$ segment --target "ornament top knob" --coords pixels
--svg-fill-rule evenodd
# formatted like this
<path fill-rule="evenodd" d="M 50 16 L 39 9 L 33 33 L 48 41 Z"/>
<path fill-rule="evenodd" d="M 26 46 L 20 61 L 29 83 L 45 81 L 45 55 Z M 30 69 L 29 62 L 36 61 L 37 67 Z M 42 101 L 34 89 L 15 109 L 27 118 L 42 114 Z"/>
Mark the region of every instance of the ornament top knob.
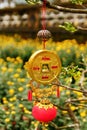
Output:
<path fill-rule="evenodd" d="M 40 40 L 44 40 L 45 38 L 46 41 L 50 39 L 48 38 L 51 38 L 51 32 L 47 30 L 40 30 L 37 34 L 37 36 Z"/>

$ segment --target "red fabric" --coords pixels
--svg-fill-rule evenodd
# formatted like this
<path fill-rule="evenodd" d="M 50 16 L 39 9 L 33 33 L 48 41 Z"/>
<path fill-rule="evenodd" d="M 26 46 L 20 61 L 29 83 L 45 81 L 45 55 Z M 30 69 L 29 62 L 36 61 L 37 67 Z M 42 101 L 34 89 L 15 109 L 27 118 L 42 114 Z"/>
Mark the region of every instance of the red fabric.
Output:
<path fill-rule="evenodd" d="M 57 91 L 57 96 L 59 99 L 60 95 L 60 90 L 58 86 Z"/>
<path fill-rule="evenodd" d="M 28 100 L 31 101 L 32 99 L 32 91 L 30 89 L 28 92 Z"/>
<path fill-rule="evenodd" d="M 36 120 L 40 121 L 41 122 L 47 122 L 51 121 L 56 117 L 57 113 L 57 109 L 55 107 L 51 108 L 48 108 L 47 110 L 44 108 L 39 108 L 38 106 L 34 106 L 32 110 L 32 114 Z"/>

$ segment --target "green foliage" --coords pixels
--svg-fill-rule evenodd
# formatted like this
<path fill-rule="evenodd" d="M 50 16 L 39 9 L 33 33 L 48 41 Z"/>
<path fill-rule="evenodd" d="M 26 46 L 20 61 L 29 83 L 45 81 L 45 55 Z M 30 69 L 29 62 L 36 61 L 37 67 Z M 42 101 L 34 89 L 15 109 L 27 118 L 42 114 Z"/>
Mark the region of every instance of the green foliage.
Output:
<path fill-rule="evenodd" d="M 0 102 L 0 127 L 4 127 L 8 130 L 35 130 L 38 125 L 38 121 L 37 121 L 33 119 L 31 111 L 32 111 L 33 103 L 22 99 L 27 99 L 27 93 L 30 88 L 29 83 L 30 77 L 28 77 L 27 73 L 24 68 L 23 66 L 26 61 L 27 61 L 31 54 L 38 50 L 42 48 L 42 45 L 35 40 L 28 39 L 24 40 L 24 39 L 16 40 L 20 38 L 19 37 L 18 35 L 14 41 L 15 37 L 11 37 L 11 38 L 3 36 L 8 40 L 8 45 L 6 42 L 6 46 L 3 46 L 1 41 L 0 48 L 1 46 L 0 55 Z M 60 58 L 61 58 L 62 66 L 62 70 L 58 78 L 61 84 L 62 84 L 66 86 L 70 86 L 70 88 L 80 89 L 78 84 L 80 80 L 81 76 L 83 70 L 86 69 L 87 57 L 87 45 L 85 44 L 81 44 L 79 45 L 74 39 L 72 40 L 67 40 L 60 42 L 56 42 L 56 43 L 51 40 L 50 39 L 47 43 L 47 49 L 51 50 L 55 50 L 56 54 L 57 52 Z M 72 121 L 67 112 L 63 110 L 59 109 L 59 107 L 67 108 L 66 107 L 66 103 L 67 99 L 76 99 L 83 98 L 83 94 L 79 92 L 67 90 L 62 87 L 60 87 L 61 94 L 60 98 L 57 98 L 55 92 L 54 93 L 53 91 L 54 95 L 48 97 L 52 103 L 58 107 L 58 113 L 56 119 L 52 121 L 56 124 L 56 125 L 61 127 L 64 126 L 72 124 Z M 71 110 L 72 110 L 79 120 L 81 125 L 81 130 L 86 130 L 87 128 L 86 122 L 87 120 L 87 112 L 86 107 L 80 106 L 80 101 L 76 103 L 78 104 L 71 103 L 70 106 Z M 55 128 L 49 123 L 47 130 L 52 130 Z M 87 86 L 87 80 L 84 80 L 84 86 L 86 90 Z M 46 88 L 51 88 L 51 83 L 50 85 L 46 85 Z M 40 85 L 40 88 L 42 89 L 45 87 L 42 85 Z M 81 104 L 86 105 L 87 102 L 82 102 Z M 42 125 L 40 125 L 40 130 L 42 129 Z M 3 42 L 5 45 L 6 40 Z M 15 43 L 11 46 L 12 44 L 10 43 Z M 79 67 L 80 63 L 82 65 Z M 73 130 L 73 128 L 68 129 Z M 46 95 L 42 96 L 45 97 Z"/>
<path fill-rule="evenodd" d="M 32 49 L 34 48 L 30 47 L 30 48 L 26 46 L 23 48 L 15 48 L 15 46 L 7 46 L 7 47 L 0 50 L 0 55 L 1 53 L 0 57 L 6 59 L 6 57 L 10 57 L 17 58 L 15 57 L 20 56 L 23 60 L 24 62 L 28 61 L 28 60 L 32 53 Z"/>
<path fill-rule="evenodd" d="M 37 4 L 41 4 L 41 0 L 25 0 L 28 4 L 32 5 Z"/>
<path fill-rule="evenodd" d="M 41 4 L 42 0 L 25 0 L 27 3 L 32 5 L 33 4 L 39 4 L 37 3 Z M 79 4 L 82 5 L 84 1 L 85 3 L 85 0 L 84 0 L 70 0 L 71 2 L 75 4 Z M 47 0 L 51 3 L 52 2 L 55 2 L 52 0 Z M 55 0 L 56 3 L 58 1 L 56 0 Z"/>
<path fill-rule="evenodd" d="M 73 25 L 73 24 L 69 22 L 65 22 L 64 25 L 60 25 L 59 27 L 64 28 L 64 29 L 73 33 L 77 31 L 77 30 Z"/>
<path fill-rule="evenodd" d="M 85 0 L 70 0 L 71 2 L 75 4 L 79 4 L 82 5 Z"/>
<path fill-rule="evenodd" d="M 26 100 L 22 100 L 24 97 L 24 99 L 27 98 L 27 93 L 29 89 L 29 82 L 30 78 L 28 77 L 26 72 L 22 67 L 23 62 L 21 58 L 18 57 L 14 58 L 7 57 L 7 59 L 6 60 L 0 59 L 0 92 L 3 92 L 1 93 L 0 94 L 1 103 L 0 110 L 0 126 L 3 127 L 4 127 L 8 130 L 13 130 L 11 129 L 20 130 L 26 130 L 31 129 L 29 130 L 34 130 L 38 123 L 38 122 L 34 120 L 31 113 L 32 107 L 33 106 L 32 102 L 30 102 Z M 63 84 L 67 86 L 71 86 L 73 88 L 79 89 L 78 85 L 78 81 L 80 80 L 81 75 L 81 71 L 80 71 L 78 66 L 74 66 L 73 64 L 67 67 L 62 67 L 62 69 L 61 73 L 59 77 L 59 81 Z M 83 97 L 83 96 L 81 93 L 72 91 L 66 89 L 60 88 L 61 92 L 61 97 L 58 99 L 55 95 L 51 97 L 49 97 L 53 104 L 65 108 L 65 101 L 70 98 L 75 98 L 75 99 Z M 83 112 L 87 110 L 83 107 L 81 107 L 81 109 L 79 105 L 71 104 L 70 106 L 71 108 L 80 120 L 82 128 L 81 130 L 86 130 L 87 126 L 85 121 L 87 120 L 86 113 Z M 53 122 L 57 125 L 59 126 L 63 126 L 71 124 L 72 122 L 71 120 L 66 112 L 59 109 L 58 110 L 58 114 L 56 118 Z M 49 124 L 48 129 L 50 130 L 55 128 Z M 75 81 L 73 82 L 72 76 L 73 77 Z M 84 116 L 84 120 L 82 123 L 83 118 Z M 46 87 L 51 87 L 47 85 Z M 84 101 L 84 105 L 86 104 Z M 85 84 L 86 85 L 87 87 L 87 84 Z M 72 130 L 74 129 L 69 129 Z"/>
<path fill-rule="evenodd" d="M 47 43 L 47 48 L 50 50 L 56 51 L 60 57 L 62 64 L 62 66 L 67 66 L 71 64 L 72 63 L 76 64 L 74 65 L 84 66 L 79 63 L 82 62 L 83 62 L 82 53 L 85 57 L 87 54 L 87 49 L 86 45 L 81 44 L 80 46 L 76 41 L 76 40 L 72 39 L 74 40 L 67 40 L 60 42 L 54 42 L 51 40 L 50 39 Z M 28 61 L 29 58 L 33 52 L 39 50 L 37 49 L 42 49 L 42 45 L 35 39 L 35 41 L 30 39 L 23 40 L 25 39 L 22 39 L 22 37 L 20 41 L 15 40 L 14 36 L 13 38 L 6 37 L 5 39 L 9 38 L 8 39 L 8 44 L 6 46 L 2 47 L 2 41 L 5 44 L 6 41 L 4 41 L 2 40 L 0 47 L 1 45 L 0 54 L 0 58 L 3 58 L 5 61 L 7 57 L 15 58 L 19 56 L 23 60 L 23 64 L 27 61 Z M 14 44 L 10 43 L 10 39 L 13 39 Z M 2 37 L 0 38 L 1 40 L 2 38 Z"/>

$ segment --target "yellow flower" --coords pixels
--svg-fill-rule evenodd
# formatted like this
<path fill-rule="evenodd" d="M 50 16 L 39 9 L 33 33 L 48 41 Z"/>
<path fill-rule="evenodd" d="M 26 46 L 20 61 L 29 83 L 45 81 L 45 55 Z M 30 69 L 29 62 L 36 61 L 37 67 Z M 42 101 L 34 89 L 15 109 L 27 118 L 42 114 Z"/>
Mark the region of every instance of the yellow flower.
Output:
<path fill-rule="evenodd" d="M 67 111 L 62 111 L 63 114 L 67 114 Z"/>
<path fill-rule="evenodd" d="M 28 109 L 24 107 L 23 109 L 26 114 L 31 114 L 31 111 L 27 110 Z"/>
<path fill-rule="evenodd" d="M 11 58 L 11 62 L 14 62 L 15 60 L 15 58 Z"/>
<path fill-rule="evenodd" d="M 1 65 L 4 61 L 1 57 L 0 59 L 0 63 Z"/>
<path fill-rule="evenodd" d="M 3 67 L 1 68 L 2 72 L 6 72 L 7 71 L 7 67 Z"/>
<path fill-rule="evenodd" d="M 10 97 L 9 101 L 15 101 L 17 98 L 15 96 L 11 98 Z"/>
<path fill-rule="evenodd" d="M 8 72 L 13 72 L 13 68 L 8 68 Z"/>
<path fill-rule="evenodd" d="M 13 83 L 15 82 L 9 81 L 8 80 L 7 85 L 11 86 L 15 84 Z"/>
<path fill-rule="evenodd" d="M 83 122 L 87 122 L 87 121 L 84 117 Z"/>
<path fill-rule="evenodd" d="M 21 82 L 25 82 L 25 78 L 21 78 Z"/>
<path fill-rule="evenodd" d="M 16 71 L 20 73 L 22 71 L 21 68 L 18 68 Z"/>
<path fill-rule="evenodd" d="M 84 95 L 80 92 L 74 91 L 75 95 L 76 93 L 78 97 L 82 97 Z"/>
<path fill-rule="evenodd" d="M 13 114 L 13 115 L 17 113 L 14 111 L 12 111 L 11 114 Z"/>
<path fill-rule="evenodd" d="M 31 84 L 26 84 L 26 88 L 27 86 L 29 89 L 30 85 Z"/>
<path fill-rule="evenodd" d="M 18 82 L 25 82 L 25 78 L 18 78 Z"/>
<path fill-rule="evenodd" d="M 4 104 L 8 104 L 8 101 L 7 100 L 3 100 L 3 102 Z"/>
<path fill-rule="evenodd" d="M 19 104 L 19 107 L 22 108 L 24 107 L 23 104 Z"/>
<path fill-rule="evenodd" d="M 85 48 L 83 43 L 81 46 L 80 44 L 80 50 L 83 51 L 84 51 Z"/>
<path fill-rule="evenodd" d="M 68 48 L 66 52 L 69 54 L 71 52 L 70 48 L 69 50 Z"/>
<path fill-rule="evenodd" d="M 35 97 L 35 92 L 33 92 L 33 97 Z"/>
<path fill-rule="evenodd" d="M 27 110 L 26 106 L 25 108 L 24 106 L 23 110 Z"/>
<path fill-rule="evenodd" d="M 6 112 L 7 115 L 11 113 L 7 111 Z"/>
<path fill-rule="evenodd" d="M 17 100 L 16 96 L 15 96 L 11 99 L 13 99 L 13 101 Z"/>
<path fill-rule="evenodd" d="M 71 105 L 70 107 L 72 111 L 76 110 L 76 107 Z"/>
<path fill-rule="evenodd" d="M 31 112 L 26 109 L 26 110 L 23 111 L 27 114 L 31 114 Z"/>
<path fill-rule="evenodd" d="M 15 110 L 16 109 L 14 105 L 10 107 L 12 108 L 10 109 Z"/>
<path fill-rule="evenodd" d="M 3 97 L 3 100 L 6 101 L 8 99 L 5 97 Z"/>
<path fill-rule="evenodd" d="M 23 87 L 19 87 L 18 90 L 19 91 L 21 92 L 25 89 Z"/>
<path fill-rule="evenodd" d="M 63 87 L 60 87 L 60 90 L 61 92 L 65 90 L 64 89 Z"/>
<path fill-rule="evenodd" d="M 18 78 L 19 76 L 19 74 L 17 73 L 13 75 L 14 78 Z"/>
<path fill-rule="evenodd" d="M 7 98 L 5 97 L 3 97 L 3 102 L 4 104 L 8 104 Z"/>
<path fill-rule="evenodd" d="M 10 95 L 13 95 L 15 91 L 13 90 L 15 89 L 11 89 L 8 91 Z"/>
<path fill-rule="evenodd" d="M 20 63 L 22 63 L 23 62 L 21 58 L 22 57 L 16 57 L 16 60 Z"/>
<path fill-rule="evenodd" d="M 81 112 L 80 113 L 81 118 L 82 117 L 86 117 L 87 115 L 86 111 L 85 110 Z"/>
<path fill-rule="evenodd" d="M 66 92 L 66 95 L 70 95 L 70 91 L 68 89 Z"/>
<path fill-rule="evenodd" d="M 6 59 L 7 61 L 11 61 L 11 57 L 7 57 Z"/>
<path fill-rule="evenodd" d="M 10 122 L 10 120 L 11 119 L 7 118 L 5 120 L 6 123 Z"/>
<path fill-rule="evenodd" d="M 10 103 L 9 106 L 12 107 L 13 107 L 13 104 Z"/>
<path fill-rule="evenodd" d="M 16 61 L 14 61 L 14 64 L 17 65 L 19 63 Z"/>

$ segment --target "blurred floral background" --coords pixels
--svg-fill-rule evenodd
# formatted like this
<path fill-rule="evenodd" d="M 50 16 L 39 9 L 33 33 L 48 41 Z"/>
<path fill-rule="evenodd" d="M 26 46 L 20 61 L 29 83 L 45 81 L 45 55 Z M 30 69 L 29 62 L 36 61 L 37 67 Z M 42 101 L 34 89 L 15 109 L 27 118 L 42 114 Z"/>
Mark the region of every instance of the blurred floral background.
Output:
<path fill-rule="evenodd" d="M 27 60 L 28 62 L 28 60 L 32 53 L 42 48 L 42 44 L 36 39 L 25 39 L 20 36 L 20 35 L 16 34 L 12 36 L 0 35 L 0 101 L 1 99 L 0 108 L 0 124 L 1 128 L 7 129 L 10 130 L 14 129 L 27 130 L 31 129 L 31 130 L 35 129 L 38 124 L 38 121 L 35 121 L 33 117 L 31 112 L 32 108 L 32 101 L 30 102 L 27 100 L 21 100 L 23 99 L 27 99 L 27 93 L 29 89 L 29 82 L 30 78 L 27 74 L 26 70 L 24 69 L 24 65 Z M 87 62 L 86 54 L 87 52 L 87 44 L 78 44 L 75 39 L 69 40 L 65 40 L 61 42 L 55 42 L 51 39 L 46 43 L 47 47 L 47 49 L 54 50 L 58 53 L 62 62 L 62 71 L 59 77 L 59 78 L 62 83 L 67 85 L 72 84 L 72 87 L 79 88 L 78 85 L 81 76 L 81 72 L 79 69 L 85 68 L 84 62 Z M 73 104 L 71 104 L 71 108 L 75 113 L 81 122 L 82 128 L 82 129 L 86 130 L 87 113 L 87 109 L 85 107 Z M 80 98 L 84 95 L 79 92 L 72 92 L 72 91 L 61 88 L 61 95 L 60 99 L 56 99 L 54 102 L 59 105 L 61 106 L 67 98 L 71 97 Z M 71 122 L 69 117 L 68 116 L 66 111 L 59 111 L 57 117 L 54 122 L 60 126 Z M 53 129 L 49 123 L 49 129 Z M 83 102 L 84 106 L 87 102 Z M 73 81 L 74 78 L 74 83 Z"/>
<path fill-rule="evenodd" d="M 42 49 L 42 42 L 37 39 L 36 34 L 41 26 L 38 20 L 38 11 L 33 12 L 31 8 L 27 8 L 26 2 L 23 0 L 17 1 L 19 0 L 2 0 L 0 3 L 0 9 L 1 13 L 0 18 L 0 130 L 38 130 L 38 129 L 42 130 L 42 126 L 33 118 L 32 114 L 32 110 L 33 102 L 27 100 L 27 94 L 30 87 L 29 81 L 31 80 L 25 68 L 25 64 L 33 53 L 38 50 Z M 72 21 L 76 25 L 83 25 L 84 22 L 84 28 L 87 24 L 86 20 L 87 15 L 83 15 L 82 18 L 80 14 L 78 18 L 78 14 L 70 18 L 70 13 L 64 18 L 65 14 L 57 12 L 53 13 L 51 9 L 48 13 L 47 18 L 49 19 L 47 25 L 51 30 L 53 35 L 53 39 L 51 39 L 46 43 L 46 47 L 48 50 L 52 50 L 56 52 L 59 56 L 61 60 L 62 66 L 62 70 L 58 78 L 60 82 L 66 86 L 80 90 L 79 85 L 80 79 L 81 81 L 82 72 L 87 69 L 87 43 L 86 32 L 76 32 L 75 34 L 61 31 L 57 29 L 58 25 L 68 19 Z M 73 123 L 68 113 L 63 109 L 62 111 L 60 108 L 65 105 L 65 101 L 70 98 L 73 99 L 80 99 L 86 97 L 82 92 L 69 90 L 62 87 L 60 87 L 61 96 L 58 98 L 50 97 L 52 101 L 58 108 L 58 112 L 57 116 L 55 120 L 53 120 L 54 125 L 51 123 L 47 124 L 47 127 L 43 128 L 49 130 L 58 129 L 54 126 L 56 125 L 60 127 L 65 126 L 63 129 L 66 130 L 74 130 L 74 127 L 67 128 L 66 126 Z M 75 103 L 70 103 L 69 105 L 70 109 L 74 112 L 79 121 L 81 126 L 81 130 L 87 130 L 87 100 L 84 101 L 79 101 Z M 85 73 L 84 85 L 86 91 L 87 87 L 87 76 Z M 35 27 L 32 29 L 33 25 Z M 69 19 L 67 18 L 69 15 Z M 54 31 L 53 29 L 54 26 Z M 33 95 L 34 97 L 34 92 Z"/>

